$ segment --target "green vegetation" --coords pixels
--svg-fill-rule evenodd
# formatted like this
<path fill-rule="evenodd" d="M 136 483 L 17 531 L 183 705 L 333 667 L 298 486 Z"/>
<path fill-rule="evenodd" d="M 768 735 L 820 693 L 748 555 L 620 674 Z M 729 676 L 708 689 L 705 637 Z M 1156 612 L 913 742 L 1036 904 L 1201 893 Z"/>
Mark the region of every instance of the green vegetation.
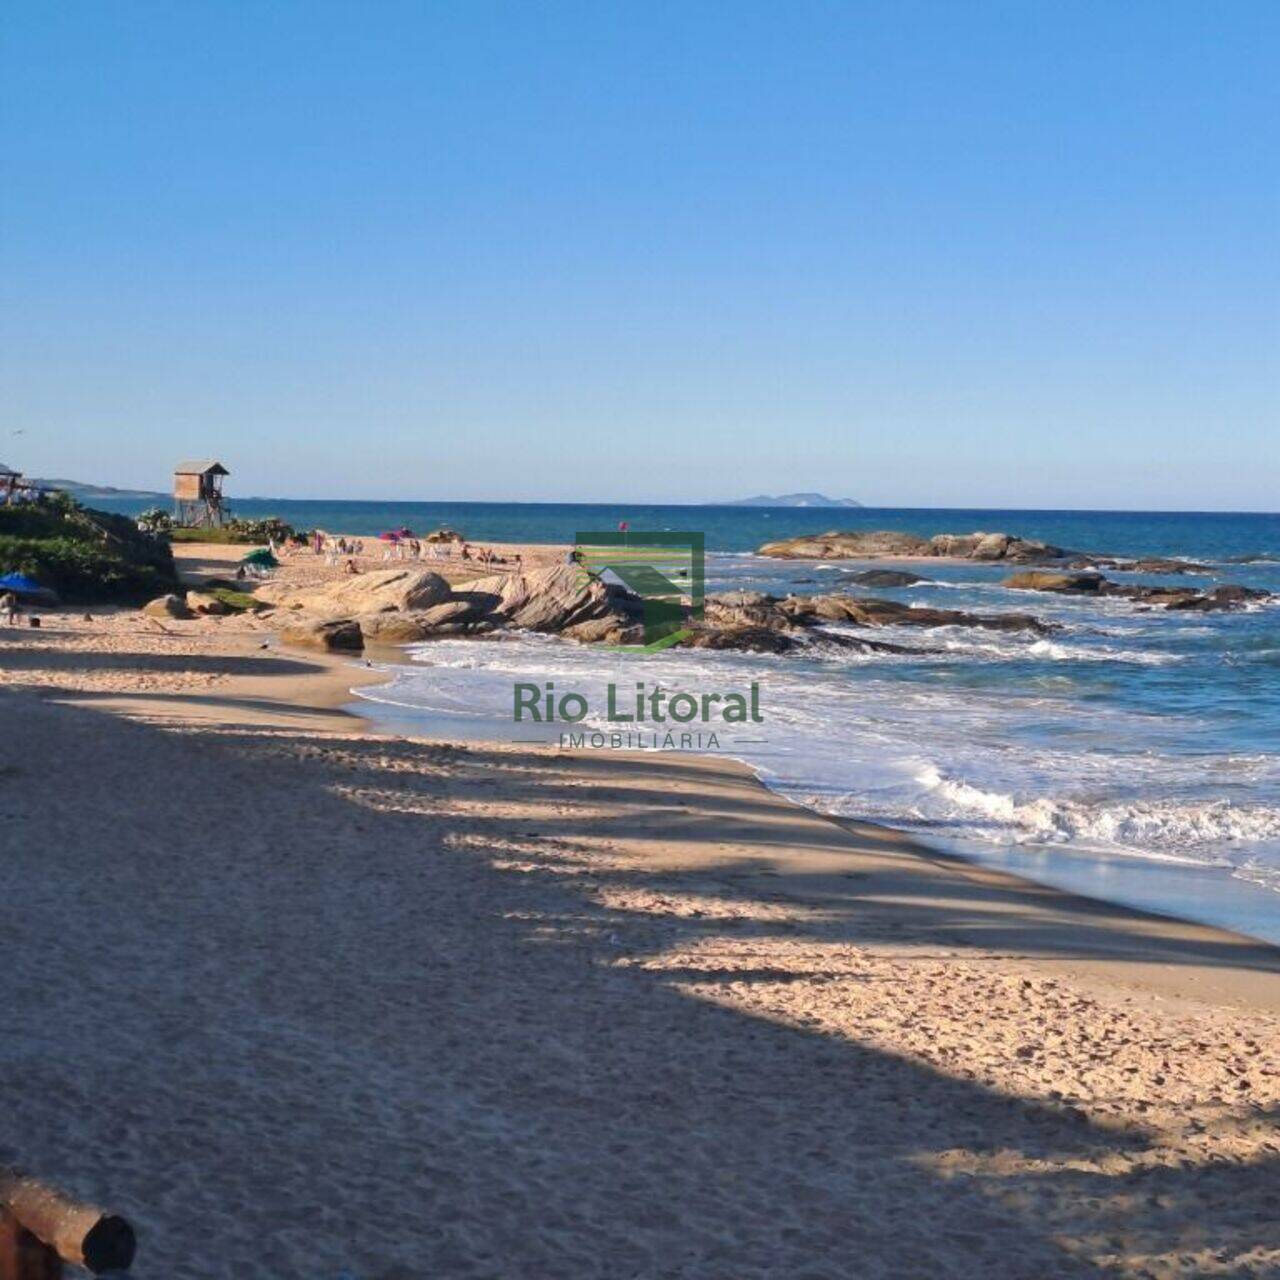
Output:
<path fill-rule="evenodd" d="M 293 528 L 276 516 L 254 519 L 232 519 L 222 526 L 188 528 L 163 526 L 171 541 L 185 543 L 206 543 L 244 545 L 266 545 L 270 538 L 279 543 L 295 536 Z M 139 523 L 145 520 L 159 525 L 159 517 L 166 514 L 158 509 L 141 514 Z"/>
<path fill-rule="evenodd" d="M 66 494 L 55 494 L 40 503 L 0 507 L 0 574 L 14 572 L 26 574 L 71 602 L 138 602 L 175 589 L 176 579 L 171 552 L 163 540 L 140 531 L 132 518 L 85 508 Z"/>
<path fill-rule="evenodd" d="M 173 524 L 172 516 L 164 507 L 154 506 L 141 512 L 136 519 L 137 526 L 144 532 L 155 535 L 170 532 Z"/>
<path fill-rule="evenodd" d="M 257 611 L 267 607 L 264 603 L 247 592 L 222 586 L 218 586 L 207 590 L 207 594 L 218 600 L 233 612 Z"/>
<path fill-rule="evenodd" d="M 259 540 L 235 530 L 229 525 L 218 527 L 203 527 L 193 528 L 177 527 L 169 531 L 167 535 L 172 543 L 190 543 L 248 545 L 262 545 L 266 539 Z"/>

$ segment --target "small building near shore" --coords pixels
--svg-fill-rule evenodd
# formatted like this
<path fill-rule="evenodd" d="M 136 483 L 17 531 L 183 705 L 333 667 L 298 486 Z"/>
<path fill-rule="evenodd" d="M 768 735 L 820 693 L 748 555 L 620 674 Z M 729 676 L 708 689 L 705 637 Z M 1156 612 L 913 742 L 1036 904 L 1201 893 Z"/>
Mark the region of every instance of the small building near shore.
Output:
<path fill-rule="evenodd" d="M 26 480 L 22 473 L 0 463 L 0 506 L 7 506 L 22 502 L 35 500 L 41 492 L 38 486 Z"/>
<path fill-rule="evenodd" d="M 220 526 L 224 523 L 226 513 L 223 504 L 222 479 L 231 473 L 218 461 L 213 459 L 181 461 L 175 468 L 173 493 L 176 524 L 185 527 Z"/>

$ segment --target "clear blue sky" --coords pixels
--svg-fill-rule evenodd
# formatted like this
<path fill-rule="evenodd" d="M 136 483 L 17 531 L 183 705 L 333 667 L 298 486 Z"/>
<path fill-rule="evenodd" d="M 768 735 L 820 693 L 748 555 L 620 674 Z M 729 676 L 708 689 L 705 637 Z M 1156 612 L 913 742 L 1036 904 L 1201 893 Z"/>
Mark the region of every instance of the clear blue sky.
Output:
<path fill-rule="evenodd" d="M 481 3 L 238 3 L 10 0 L 0 27 L 0 458 L 33 472 L 162 489 L 178 456 L 217 454 L 231 467 L 233 495 L 683 501 L 812 488 L 877 504 L 1276 509 L 1280 483 L 1280 4 L 1231 0 L 806 3 Z"/>

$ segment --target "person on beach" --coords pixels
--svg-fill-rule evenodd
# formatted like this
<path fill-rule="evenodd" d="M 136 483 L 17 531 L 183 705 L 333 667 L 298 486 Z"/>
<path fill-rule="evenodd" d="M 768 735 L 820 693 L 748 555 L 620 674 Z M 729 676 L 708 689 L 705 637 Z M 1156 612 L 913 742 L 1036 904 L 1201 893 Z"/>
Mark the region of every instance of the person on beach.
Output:
<path fill-rule="evenodd" d="M 14 592 L 8 590 L 0 598 L 0 613 L 4 618 L 8 626 L 17 626 L 20 609 L 18 598 Z"/>

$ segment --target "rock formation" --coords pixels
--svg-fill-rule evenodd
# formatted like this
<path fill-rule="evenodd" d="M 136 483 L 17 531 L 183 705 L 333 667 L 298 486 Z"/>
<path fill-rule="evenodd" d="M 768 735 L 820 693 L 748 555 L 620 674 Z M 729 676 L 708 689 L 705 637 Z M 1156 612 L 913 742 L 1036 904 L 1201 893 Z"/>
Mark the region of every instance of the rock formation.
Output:
<path fill-rule="evenodd" d="M 1060 594 L 1114 597 L 1172 610 L 1214 611 L 1238 608 L 1250 602 L 1269 598 L 1271 594 L 1263 590 L 1228 584 L 1205 590 L 1189 587 L 1156 586 L 1116 582 L 1097 572 L 1064 572 L 1024 571 L 1005 578 L 1001 585 L 1012 589 L 1051 592 Z"/>
<path fill-rule="evenodd" d="M 902 558 L 939 558 L 964 559 L 988 562 L 1051 563 L 1073 554 L 1046 543 L 1003 533 L 938 534 L 930 538 L 896 531 L 831 531 L 820 535 L 804 536 L 767 543 L 759 548 L 759 554 L 780 558 L 851 559 Z"/>
<path fill-rule="evenodd" d="M 161 619 L 165 618 L 174 619 L 190 619 L 193 615 L 191 610 L 183 599 L 175 594 L 167 594 L 150 601 L 141 609 L 142 613 L 150 617 Z"/>
<path fill-rule="evenodd" d="M 402 611 L 422 609 L 448 599 L 451 594 L 450 584 L 441 575 L 422 569 L 399 568 L 343 577 L 318 586 L 300 587 L 286 583 L 269 582 L 256 589 L 257 597 L 283 609 L 302 611 L 317 617 L 346 618 L 392 610 Z"/>
<path fill-rule="evenodd" d="M 363 649 L 364 641 L 360 625 L 352 620 L 334 620 L 312 619 L 293 621 L 282 630 L 281 639 L 287 643 L 326 651 L 357 652 Z"/>

